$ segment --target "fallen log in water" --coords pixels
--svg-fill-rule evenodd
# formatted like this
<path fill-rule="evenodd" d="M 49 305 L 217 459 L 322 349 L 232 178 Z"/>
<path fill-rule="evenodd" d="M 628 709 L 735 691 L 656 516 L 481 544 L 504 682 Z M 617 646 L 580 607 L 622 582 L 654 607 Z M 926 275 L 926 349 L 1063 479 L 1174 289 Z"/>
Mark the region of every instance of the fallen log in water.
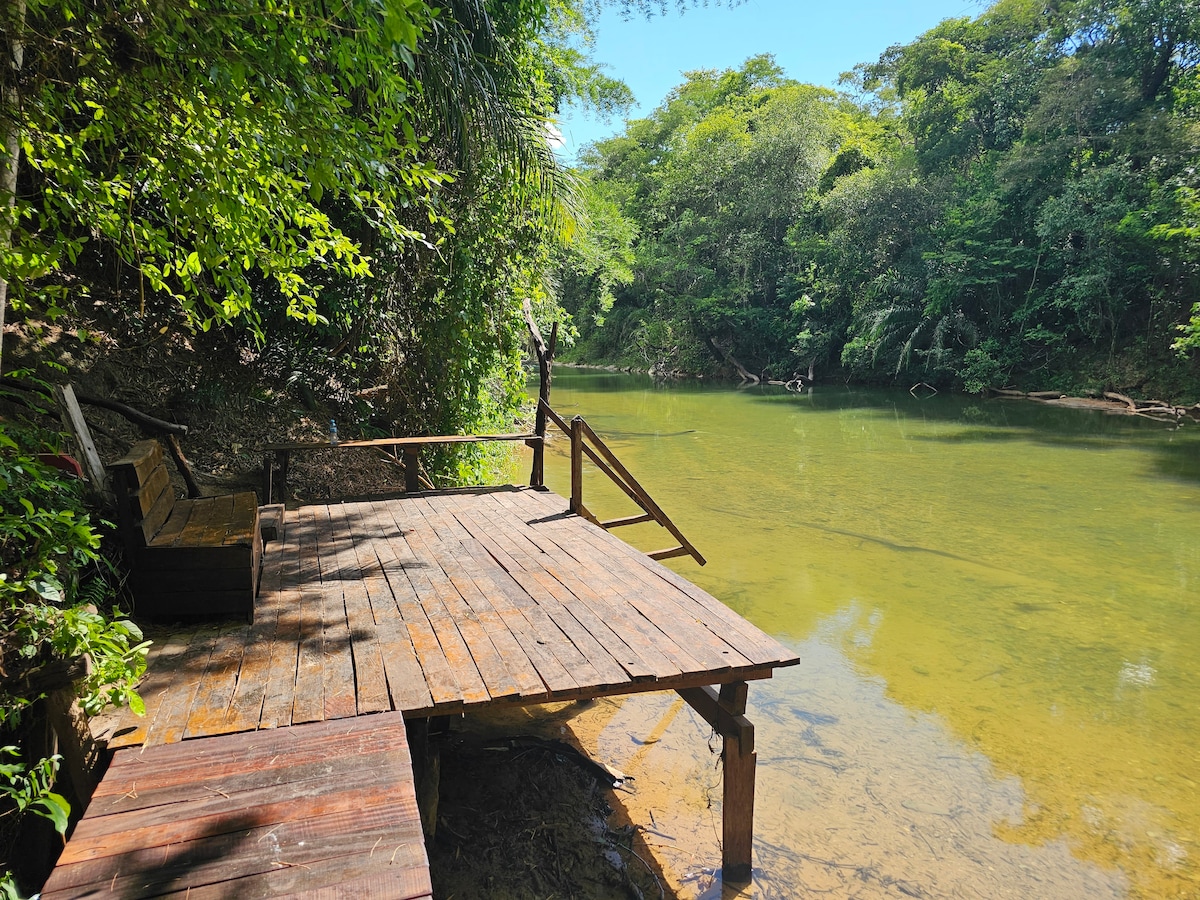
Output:
<path fill-rule="evenodd" d="M 987 393 L 1003 399 L 1023 399 L 1046 404 L 1081 409 L 1091 409 L 1109 414 L 1138 416 L 1165 423 L 1178 424 L 1185 420 L 1200 421 L 1200 403 L 1188 407 L 1178 406 L 1162 400 L 1136 400 L 1118 392 L 1106 391 L 1099 397 L 1074 397 L 1051 391 L 1025 392 L 1012 389 L 988 388 Z"/>

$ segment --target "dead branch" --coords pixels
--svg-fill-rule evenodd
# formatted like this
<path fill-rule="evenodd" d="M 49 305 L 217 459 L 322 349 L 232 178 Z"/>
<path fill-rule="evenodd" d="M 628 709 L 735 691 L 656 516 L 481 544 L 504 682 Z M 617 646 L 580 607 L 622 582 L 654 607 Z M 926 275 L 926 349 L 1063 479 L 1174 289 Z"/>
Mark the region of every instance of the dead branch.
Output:
<path fill-rule="evenodd" d="M 1125 403 L 1131 411 L 1136 412 L 1138 408 L 1137 403 L 1131 398 L 1125 395 L 1119 393 L 1108 391 L 1104 391 L 1102 395 L 1105 399 L 1109 399 L 1115 401 Z"/>
<path fill-rule="evenodd" d="M 80 403 L 105 408 L 118 413 L 136 424 L 157 434 L 188 435 L 188 426 L 167 422 L 144 413 L 119 401 L 92 397 L 76 393 L 76 398 Z"/>

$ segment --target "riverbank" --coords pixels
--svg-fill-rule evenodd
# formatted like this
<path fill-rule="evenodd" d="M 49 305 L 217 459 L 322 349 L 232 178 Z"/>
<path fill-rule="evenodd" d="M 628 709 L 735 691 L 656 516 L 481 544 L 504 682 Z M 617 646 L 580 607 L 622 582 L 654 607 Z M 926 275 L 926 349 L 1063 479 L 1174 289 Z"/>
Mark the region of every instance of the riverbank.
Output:
<path fill-rule="evenodd" d="M 1189 405 L 1179 405 L 1163 400 L 1136 400 L 1124 394 L 1108 391 L 1092 396 L 1075 397 L 1058 392 L 1024 392 L 1013 390 L 988 388 L 988 395 L 1004 399 L 1025 400 L 1065 408 L 1097 411 L 1112 415 L 1132 415 L 1176 425 L 1189 421 L 1200 422 L 1200 403 Z"/>
<path fill-rule="evenodd" d="M 487 711 L 453 720 L 450 731 L 436 738 L 440 760 L 440 792 L 435 839 L 427 842 L 435 897 L 445 900 L 541 900 L 550 896 L 580 900 L 676 900 L 639 827 L 631 823 L 619 794 L 596 775 L 604 771 L 581 753 L 573 731 L 565 726 L 563 712 L 584 707 L 580 704 L 555 704 L 544 707 Z"/>
<path fill-rule="evenodd" d="M 1101 412 L 1112 415 L 1132 415 L 1176 425 L 1186 422 L 1200 422 L 1200 404 L 1177 403 L 1169 400 L 1136 398 L 1114 391 L 1089 391 L 1078 397 L 1061 391 L 1025 391 L 1007 388 L 988 387 L 983 392 L 983 397 L 990 398 L 1024 400 L 1059 407 Z M 725 376 L 716 376 L 700 373 L 664 372 L 614 364 L 591 364 L 571 362 L 556 362 L 554 367 L 583 372 L 605 372 L 648 376 L 657 379 L 688 381 L 722 380 Z M 738 385 L 758 384 L 784 387 L 792 392 L 801 392 L 811 387 L 822 386 L 803 378 L 797 377 L 789 381 L 763 379 L 752 383 L 741 378 Z M 924 389 L 934 395 L 939 391 L 920 381 L 912 390 Z"/>

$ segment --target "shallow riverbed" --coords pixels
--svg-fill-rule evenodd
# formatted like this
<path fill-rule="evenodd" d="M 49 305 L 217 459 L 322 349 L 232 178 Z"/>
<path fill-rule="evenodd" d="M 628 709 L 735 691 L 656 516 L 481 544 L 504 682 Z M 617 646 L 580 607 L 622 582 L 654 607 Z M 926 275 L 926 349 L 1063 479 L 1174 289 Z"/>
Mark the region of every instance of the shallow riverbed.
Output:
<path fill-rule="evenodd" d="M 1200 897 L 1200 515 L 1200 427 L 1174 432 L 1152 422 L 1004 401 L 827 388 L 802 396 L 767 387 L 744 390 L 693 385 L 654 386 L 647 378 L 558 372 L 552 404 L 563 415 L 583 414 L 710 561 L 705 568 L 677 559 L 672 566 L 799 651 L 804 664 L 751 687 L 750 716 L 758 728 L 759 772 L 755 882 L 749 896 L 962 897 Z M 683 898 L 721 895 L 710 869 L 719 861 L 719 765 L 705 725 L 671 694 L 567 707 L 556 713 L 598 757 L 636 776 L 626 802 Z M 584 500 L 602 515 L 622 515 L 629 507 L 598 471 L 587 472 Z M 564 440 L 549 454 L 547 482 L 562 495 L 569 492 Z M 670 543 L 650 525 L 617 532 L 647 550 Z"/>

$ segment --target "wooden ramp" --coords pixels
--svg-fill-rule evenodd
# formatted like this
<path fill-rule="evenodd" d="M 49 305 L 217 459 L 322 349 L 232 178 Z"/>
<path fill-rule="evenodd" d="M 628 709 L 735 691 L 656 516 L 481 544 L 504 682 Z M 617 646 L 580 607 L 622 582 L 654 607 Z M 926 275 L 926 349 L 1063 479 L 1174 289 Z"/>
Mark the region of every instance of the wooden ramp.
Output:
<path fill-rule="evenodd" d="M 345 897 L 409 900 L 432 897 L 429 870 L 416 803 L 403 716 L 392 713 L 273 731 L 210 738 L 150 748 L 118 750 L 42 893 L 44 900 L 92 897 L 119 898 L 176 897 L 180 898 Z"/>

